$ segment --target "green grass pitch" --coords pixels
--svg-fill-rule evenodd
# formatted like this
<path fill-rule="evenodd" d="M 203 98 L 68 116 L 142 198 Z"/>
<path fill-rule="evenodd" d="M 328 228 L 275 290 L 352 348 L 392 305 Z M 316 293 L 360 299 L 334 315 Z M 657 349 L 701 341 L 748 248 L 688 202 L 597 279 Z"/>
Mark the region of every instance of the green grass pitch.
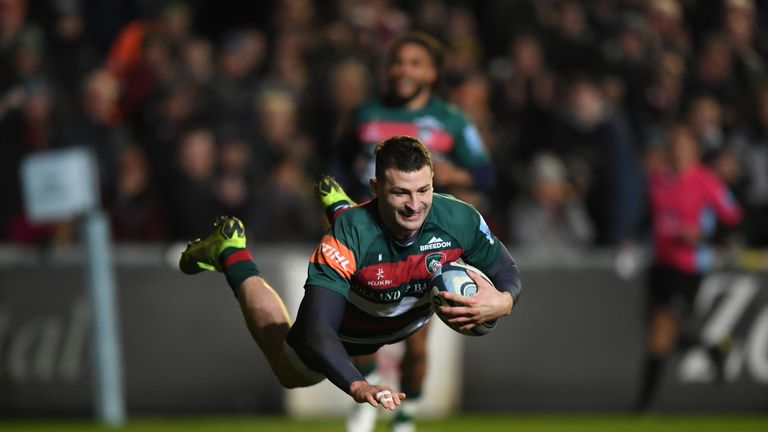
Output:
<path fill-rule="evenodd" d="M 425 419 L 417 422 L 419 432 L 599 432 L 764 432 L 768 431 L 768 415 L 646 415 L 642 416 L 620 415 L 538 415 L 523 414 L 519 415 L 464 415 L 442 419 Z M 81 432 L 102 431 L 127 432 L 336 432 L 344 429 L 343 419 L 299 420 L 282 417 L 232 417 L 228 418 L 194 417 L 178 418 L 161 418 L 131 419 L 125 426 L 117 428 L 107 427 L 84 421 L 6 421 L 0 420 L 0 432 Z M 380 420 L 375 431 L 383 432 L 388 430 L 388 424 Z"/>

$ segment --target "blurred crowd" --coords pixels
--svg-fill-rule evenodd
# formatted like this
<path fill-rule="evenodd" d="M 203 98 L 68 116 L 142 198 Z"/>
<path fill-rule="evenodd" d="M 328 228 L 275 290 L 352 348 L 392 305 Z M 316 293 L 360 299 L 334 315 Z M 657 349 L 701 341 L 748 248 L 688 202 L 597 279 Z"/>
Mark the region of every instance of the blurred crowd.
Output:
<path fill-rule="evenodd" d="M 393 39 L 409 30 L 422 30 L 440 39 L 448 49 L 442 92 L 476 124 L 496 167 L 495 188 L 483 213 L 499 237 L 514 246 L 572 250 L 619 244 L 641 226 L 646 210 L 645 173 L 663 154 L 669 122 L 683 122 L 697 138 L 703 159 L 728 185 L 747 214 L 738 234 L 746 246 L 768 247 L 768 25 L 765 4 L 751 0 L 487 0 L 480 2 L 440 0 L 397 1 L 393 0 L 275 0 L 256 7 L 227 2 L 227 15 L 209 15 L 219 6 L 205 0 L 91 2 L 83 0 L 0 0 L 0 179 L 4 192 L 0 209 L 0 241 L 36 244 L 62 244 L 77 241 L 76 224 L 35 225 L 25 216 L 18 172 L 21 159 L 32 153 L 71 146 L 89 146 L 98 158 L 102 207 L 109 212 L 116 241 L 137 242 L 187 240 L 208 231 L 215 215 L 230 214 L 243 218 L 253 239 L 263 242 L 314 242 L 323 231 L 323 213 L 311 194 L 313 181 L 328 168 L 340 127 L 356 107 L 379 92 L 385 50 Z M 239 17 L 228 27 L 227 17 Z"/>

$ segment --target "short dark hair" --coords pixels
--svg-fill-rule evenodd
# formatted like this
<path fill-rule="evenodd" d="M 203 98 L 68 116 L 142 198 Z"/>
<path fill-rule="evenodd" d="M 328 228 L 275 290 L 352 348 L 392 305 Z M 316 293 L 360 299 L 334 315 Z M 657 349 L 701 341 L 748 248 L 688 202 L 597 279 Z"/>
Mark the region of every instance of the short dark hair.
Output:
<path fill-rule="evenodd" d="M 425 48 L 428 52 L 434 65 L 439 73 L 443 71 L 445 60 L 445 51 L 443 43 L 435 37 L 427 33 L 418 31 L 413 31 L 402 35 L 394 41 L 389 51 L 389 60 L 392 61 L 400 48 L 404 45 L 410 43 L 417 44 Z"/>
<path fill-rule="evenodd" d="M 375 173 L 377 179 L 382 180 L 387 169 L 392 168 L 405 172 L 415 172 L 428 165 L 433 170 L 432 160 L 428 150 L 419 140 L 410 136 L 393 136 L 377 145 L 375 151 L 376 158 Z"/>

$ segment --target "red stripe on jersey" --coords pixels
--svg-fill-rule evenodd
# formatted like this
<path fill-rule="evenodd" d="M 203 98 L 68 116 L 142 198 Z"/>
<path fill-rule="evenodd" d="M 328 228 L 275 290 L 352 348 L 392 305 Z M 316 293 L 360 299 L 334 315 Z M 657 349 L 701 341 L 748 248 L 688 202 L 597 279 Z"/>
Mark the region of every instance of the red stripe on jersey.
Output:
<path fill-rule="evenodd" d="M 445 153 L 449 153 L 452 149 L 454 145 L 454 138 L 448 131 L 440 129 L 430 128 L 421 128 L 411 122 L 379 121 L 369 121 L 361 124 L 358 129 L 358 135 L 363 142 L 374 143 L 378 143 L 396 135 L 406 135 L 418 138 L 431 152 Z"/>
<path fill-rule="evenodd" d="M 358 134 L 362 141 L 366 142 L 377 143 L 396 135 L 401 135 L 418 136 L 418 129 L 415 124 L 408 122 L 378 121 L 369 121 L 361 124 L 358 129 Z"/>
<path fill-rule="evenodd" d="M 248 260 L 253 261 L 251 253 L 247 250 L 241 250 L 230 255 L 225 259 L 224 264 L 224 268 L 227 269 L 234 264 L 238 262 Z"/>
<path fill-rule="evenodd" d="M 409 255 L 406 259 L 395 262 L 387 262 L 377 263 L 362 267 L 355 273 L 353 282 L 357 285 L 372 290 L 384 290 L 400 286 L 414 279 L 430 279 L 432 274 L 427 267 L 426 259 L 429 255 L 442 254 L 439 260 L 442 265 L 456 260 L 461 256 L 463 249 L 455 248 L 442 250 L 431 250 L 421 254 L 413 255 Z"/>
<path fill-rule="evenodd" d="M 428 130 L 421 130 L 418 138 L 431 152 L 448 153 L 452 150 L 454 143 L 454 139 L 451 134 L 444 130 L 426 129 Z"/>

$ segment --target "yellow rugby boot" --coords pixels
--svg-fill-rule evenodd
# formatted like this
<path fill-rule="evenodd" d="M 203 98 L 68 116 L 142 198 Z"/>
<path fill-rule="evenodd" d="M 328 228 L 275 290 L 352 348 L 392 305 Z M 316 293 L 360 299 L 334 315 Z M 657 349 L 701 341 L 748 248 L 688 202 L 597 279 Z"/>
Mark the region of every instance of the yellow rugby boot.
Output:
<path fill-rule="evenodd" d="M 244 249 L 246 245 L 245 229 L 243 223 L 235 217 L 221 216 L 214 221 L 212 233 L 205 239 L 197 239 L 189 243 L 181 255 L 178 268 L 185 274 L 195 274 L 204 271 L 223 271 L 219 258 L 221 252 L 228 248 L 237 248 Z"/>
<path fill-rule="evenodd" d="M 331 175 L 323 175 L 320 179 L 314 186 L 315 197 L 322 206 L 325 213 L 328 218 L 329 222 L 333 223 L 338 210 L 354 206 L 357 204 L 346 193 L 340 184 Z"/>

